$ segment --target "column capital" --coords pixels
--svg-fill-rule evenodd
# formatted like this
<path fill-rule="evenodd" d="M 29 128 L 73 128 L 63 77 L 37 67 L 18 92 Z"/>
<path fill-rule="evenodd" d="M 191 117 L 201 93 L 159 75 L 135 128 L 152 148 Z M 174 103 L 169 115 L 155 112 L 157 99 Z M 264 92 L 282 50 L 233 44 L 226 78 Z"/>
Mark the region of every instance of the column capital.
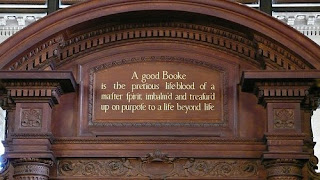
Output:
<path fill-rule="evenodd" d="M 6 93 L 3 99 L 8 98 L 14 103 L 48 103 L 52 106 L 59 103 L 59 98 L 63 93 L 74 92 L 76 88 L 76 83 L 74 78 L 72 72 L 64 71 L 32 72 L 33 71 L 0 71 L 0 88 L 1 92 L 0 95 Z"/>
<path fill-rule="evenodd" d="M 295 70 L 297 71 L 247 71 L 243 72 L 241 81 L 242 91 L 254 93 L 258 98 L 258 103 L 265 106 L 269 103 L 280 103 L 278 102 L 287 103 L 299 103 L 304 102 L 306 98 L 310 95 L 310 89 L 318 89 L 318 80 L 320 77 L 320 72 L 311 70 L 305 71 Z"/>
<path fill-rule="evenodd" d="M 37 179 L 41 180 L 45 180 L 49 179 L 49 168 L 53 165 L 53 161 L 51 160 L 44 159 L 30 158 L 22 158 L 20 159 L 14 159 L 12 162 L 12 164 L 14 168 L 14 176 L 13 174 L 14 179 L 20 180 Z"/>
<path fill-rule="evenodd" d="M 270 180 L 301 180 L 302 178 L 302 168 L 305 162 L 294 159 L 274 159 L 272 160 L 268 160 L 263 162 L 263 163 L 267 170 L 267 179 Z"/>

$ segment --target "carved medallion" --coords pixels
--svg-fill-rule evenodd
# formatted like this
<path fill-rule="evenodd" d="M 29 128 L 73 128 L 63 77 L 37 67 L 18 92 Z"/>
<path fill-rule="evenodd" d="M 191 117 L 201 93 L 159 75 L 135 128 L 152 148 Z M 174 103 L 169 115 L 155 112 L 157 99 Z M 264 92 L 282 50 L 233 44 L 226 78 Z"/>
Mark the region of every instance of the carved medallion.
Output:
<path fill-rule="evenodd" d="M 42 113 L 42 109 L 22 109 L 21 112 L 21 127 L 41 127 Z"/>
<path fill-rule="evenodd" d="M 292 109 L 274 109 L 274 128 L 277 129 L 293 129 L 294 127 L 294 110 Z"/>

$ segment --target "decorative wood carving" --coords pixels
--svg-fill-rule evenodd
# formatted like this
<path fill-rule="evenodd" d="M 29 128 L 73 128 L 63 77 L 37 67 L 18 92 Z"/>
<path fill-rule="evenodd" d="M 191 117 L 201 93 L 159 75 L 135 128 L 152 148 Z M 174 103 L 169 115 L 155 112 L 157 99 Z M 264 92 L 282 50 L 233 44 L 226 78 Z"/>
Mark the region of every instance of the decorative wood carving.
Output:
<path fill-rule="evenodd" d="M 169 23 L 127 24 L 115 25 L 111 25 L 98 29 L 64 40 L 62 36 L 58 36 L 51 40 L 36 48 L 18 61 L 9 68 L 11 70 L 28 70 L 46 68 L 55 68 L 60 67 L 65 63 L 69 62 L 81 55 L 94 51 L 98 48 L 106 47 L 118 43 L 123 43 L 127 41 L 138 40 L 156 39 L 166 38 L 168 40 L 180 39 L 183 41 L 193 41 L 237 55 L 259 68 L 264 68 L 264 63 L 270 69 L 284 69 L 288 70 L 305 69 L 312 69 L 311 65 L 305 62 L 283 47 L 272 42 L 261 36 L 255 35 L 253 40 L 238 32 L 228 29 L 213 25 L 209 26 L 205 26 L 200 24 L 180 23 Z M 259 60 L 261 56 L 263 61 Z"/>
<path fill-rule="evenodd" d="M 262 14 L 231 2 L 222 0 L 197 0 L 97 1 L 86 2 L 53 14 L 37 22 L 10 39 L 0 47 L 0 68 L 11 71 L 0 72 L 1 106 L 9 105 L 8 118 L 7 157 L 11 160 L 27 157 L 44 158 L 57 160 L 57 166 L 51 172 L 51 179 L 149 179 L 266 179 L 266 168 L 270 179 L 302 179 L 302 164 L 310 158 L 312 148 L 305 139 L 311 139 L 309 123 L 310 116 L 307 112 L 316 97 L 315 79 L 320 79 L 319 47 L 303 38 L 301 34 Z M 131 64 L 148 63 L 188 64 L 187 65 L 221 72 L 223 77 L 221 85 L 227 93 L 223 93 L 223 123 L 177 123 L 165 122 L 149 124 L 139 120 L 134 124 L 123 117 L 124 123 L 95 124 L 89 120 L 92 114 L 90 110 L 96 101 L 92 97 L 93 73 L 113 67 L 130 67 Z M 15 161 L 16 178 L 40 178 L 48 179 L 48 163 L 29 159 L 25 161 Z M 56 69 L 73 71 L 79 84 L 78 88 L 72 75 L 54 71 Z M 245 71 L 242 83 L 242 92 L 239 88 L 239 75 Z M 169 154 L 158 151 L 144 155 L 152 149 L 160 149 Z M 21 110 L 30 110 L 30 112 L 21 115 Z M 260 166 L 261 161 L 267 162 L 264 168 Z M 74 92 L 59 98 L 64 92 Z M 256 100 L 266 106 L 257 106 Z M 256 93 L 257 97 L 249 93 Z"/>
<path fill-rule="evenodd" d="M 67 177 L 75 177 L 73 178 L 82 177 L 90 178 L 101 177 L 108 178 L 116 177 L 141 179 L 145 178 L 156 179 L 179 178 L 179 179 L 200 178 L 220 179 L 223 178 L 242 178 L 259 179 L 258 171 L 260 162 L 257 160 L 243 160 L 221 159 L 205 159 L 183 158 L 171 158 L 157 150 L 153 153 L 148 154 L 146 157 L 138 158 L 94 158 L 79 160 L 70 158 L 58 160 L 58 177 L 62 178 Z"/>
<path fill-rule="evenodd" d="M 10 66 L 9 70 L 31 70 L 45 68 L 44 65 L 48 65 L 50 66 L 54 61 L 58 54 L 60 44 L 63 42 L 63 37 L 59 35 L 59 36 L 53 38 L 38 46 L 33 48 L 32 50 L 27 53 L 22 57 L 18 57 L 18 59 Z"/>
<path fill-rule="evenodd" d="M 217 26 L 206 26 L 194 24 L 182 23 L 163 23 L 159 24 L 141 24 L 119 25 L 103 28 L 89 32 L 65 41 L 63 48 L 61 51 L 60 63 L 64 63 L 73 59 L 75 55 L 80 54 L 87 53 L 101 46 L 105 46 L 117 42 L 123 42 L 134 39 L 161 38 L 161 37 L 187 40 L 200 42 L 215 48 L 222 49 L 229 52 L 246 59 L 251 63 L 256 65 L 258 67 L 263 68 L 261 63 L 265 64 L 272 69 L 284 69 L 288 70 L 305 69 L 309 69 L 313 67 L 307 64 L 287 50 L 274 43 L 272 43 L 263 37 L 255 35 L 256 40 L 252 40 L 238 32 Z M 260 54 L 264 58 L 264 62 L 260 62 L 256 54 Z"/>
<path fill-rule="evenodd" d="M 50 168 L 53 164 L 54 163 L 50 160 L 39 159 L 33 158 L 25 158 L 21 159 L 18 159 L 13 161 L 12 163 L 14 167 L 14 176 L 13 174 L 14 179 L 21 180 L 47 180 L 49 177 L 49 166 Z"/>
<path fill-rule="evenodd" d="M 25 108 L 21 109 L 21 127 L 41 127 L 42 115 L 42 109 L 23 109 Z"/>
<path fill-rule="evenodd" d="M 268 180 L 301 180 L 302 178 L 302 167 L 304 163 L 303 163 L 300 161 L 293 159 L 279 159 L 275 160 L 272 160 L 264 162 L 265 167 L 266 165 L 267 170 Z"/>
<path fill-rule="evenodd" d="M 294 128 L 294 110 L 292 109 L 274 109 L 274 128 L 277 129 L 290 129 Z"/>
<path fill-rule="evenodd" d="M 247 38 L 242 34 L 214 26 L 213 27 L 195 24 L 170 22 L 172 23 L 161 23 L 129 24 L 111 25 L 79 35 L 70 39 L 66 40 L 61 51 L 60 59 L 60 63 L 64 63 L 64 61 L 69 61 L 79 54 L 87 53 L 87 52 L 111 44 L 135 40 L 144 40 L 152 38 L 156 38 L 160 40 L 160 38 L 165 38 L 168 40 L 180 39 L 183 41 L 195 41 L 198 43 L 205 43 L 208 45 L 218 48 L 222 48 L 227 51 L 241 56 L 252 63 L 257 65 L 260 63 L 255 60 L 255 43 Z"/>
<path fill-rule="evenodd" d="M 259 103 L 266 104 L 265 100 L 271 100 L 271 101 L 276 99 L 281 101 L 285 99 L 290 100 L 288 99 L 295 100 L 301 102 L 306 99 L 309 94 L 310 96 L 309 90 L 316 85 L 315 80 L 320 74 L 316 71 L 309 70 L 311 71 L 299 71 L 291 72 L 287 71 L 277 72 L 279 74 L 275 76 L 275 72 L 269 71 L 265 71 L 258 75 L 257 71 L 252 71 L 244 72 L 242 79 L 242 90 L 247 91 L 253 92 L 257 95 L 259 99 Z"/>
<path fill-rule="evenodd" d="M 22 71 L 16 72 L 12 71 L 0 72 L 0 86 L 5 89 L 6 96 L 13 108 L 8 110 L 8 122 L 8 133 L 6 136 L 7 140 L 6 144 L 15 150 L 7 153 L 6 157 L 10 159 L 16 159 L 25 157 L 24 154 L 33 151 L 34 156 L 27 156 L 30 157 L 39 157 L 43 158 L 54 159 L 51 149 L 52 138 L 51 125 L 52 107 L 59 102 L 59 96 L 66 92 L 74 91 L 76 85 L 72 73 L 68 72 L 58 72 L 50 71 L 37 76 L 37 73 L 33 73 Z M 19 178 L 21 171 L 26 168 L 31 168 L 30 171 L 34 171 L 38 168 L 42 169 L 42 165 L 34 164 L 22 164 L 18 161 L 20 164 L 15 167 L 16 173 Z M 23 144 L 16 143 L 19 141 L 24 142 Z M 31 159 L 26 159 L 29 161 L 35 162 Z M 25 178 L 22 174 L 20 178 Z"/>
<path fill-rule="evenodd" d="M 66 92 L 74 91 L 76 86 L 74 78 L 72 74 L 73 73 L 60 71 L 61 72 L 52 72 L 54 71 L 44 73 L 41 75 L 39 75 L 22 71 L 17 72 L 9 71 L 0 71 L 0 79 L 1 77 L 0 87 L 5 88 L 6 95 L 4 96 L 19 102 L 19 99 L 24 99 L 27 101 L 32 97 L 39 100 L 44 99 L 48 100 L 49 97 L 49 103 L 58 103 L 60 95 Z"/>
<path fill-rule="evenodd" d="M 278 44 L 259 35 L 255 34 L 254 36 L 259 48 L 258 53 L 263 59 L 266 65 L 266 69 L 277 69 L 281 70 L 282 69 L 289 70 L 308 69 L 312 69 L 312 66 L 308 63 L 295 55 L 294 54 L 294 53 L 289 51 L 285 49 L 286 48 L 278 45 Z"/>
<path fill-rule="evenodd" d="M 11 180 L 12 178 L 12 166 L 8 159 L 2 156 L 1 161 L 0 179 L 1 180 Z"/>
<path fill-rule="evenodd" d="M 306 166 L 307 166 L 307 171 L 310 176 L 310 179 L 316 179 L 314 180 L 320 179 L 320 174 L 315 171 L 315 170 L 319 168 L 317 167 L 318 163 L 318 159 L 317 157 L 313 155 L 314 156 L 311 156 Z"/>

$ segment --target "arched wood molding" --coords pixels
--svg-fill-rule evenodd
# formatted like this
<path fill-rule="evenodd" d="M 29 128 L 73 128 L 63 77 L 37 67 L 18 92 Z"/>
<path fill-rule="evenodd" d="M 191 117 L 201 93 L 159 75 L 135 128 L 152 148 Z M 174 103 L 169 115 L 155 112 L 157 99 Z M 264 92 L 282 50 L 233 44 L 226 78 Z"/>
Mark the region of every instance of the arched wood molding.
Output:
<path fill-rule="evenodd" d="M 236 24 L 240 24 L 256 32 L 251 40 L 255 41 L 255 46 L 247 46 L 246 43 L 240 43 L 237 51 L 237 43 L 228 45 L 228 39 L 235 40 L 234 37 L 228 37 L 228 30 L 221 34 L 217 31 L 209 34 L 217 37 L 208 38 L 208 29 L 203 27 L 198 29 L 197 25 L 192 25 L 183 29 L 194 31 L 186 37 L 184 33 L 189 33 L 185 30 L 181 32 L 181 38 L 199 41 L 205 43 L 211 43 L 218 47 L 229 49 L 240 54 L 246 54 L 249 58 L 254 59 L 254 54 L 256 53 L 255 59 L 262 59 L 266 62 L 266 67 L 272 69 L 319 69 L 320 65 L 318 60 L 320 56 L 317 45 L 298 32 L 287 26 L 281 22 L 253 9 L 235 3 L 222 0 L 212 1 L 179 0 L 170 2 L 162 1 L 110 0 L 112 1 L 90 1 L 79 4 L 48 16 L 37 22 L 6 41 L 0 49 L 0 68 L 8 70 L 28 70 L 33 69 L 44 62 L 52 64 L 54 59 L 64 59 L 69 56 L 77 53 L 70 53 L 74 39 L 65 39 L 61 32 L 75 25 L 98 18 L 111 15 L 136 11 L 161 10 L 179 11 L 200 14 L 220 18 L 232 22 Z M 101 41 L 92 37 L 88 39 L 88 35 L 84 34 L 80 36 L 80 40 L 88 40 L 90 45 L 82 43 L 79 49 L 74 52 L 81 51 L 82 46 L 87 46 L 83 50 L 88 49 L 96 44 L 102 45 L 108 43 L 106 39 Z M 108 37 L 111 42 L 113 37 L 117 40 L 125 40 L 123 33 L 124 29 L 120 29 L 121 31 L 113 31 L 113 33 L 102 33 L 105 35 L 96 37 Z M 149 28 L 153 32 L 152 36 L 166 36 L 165 32 L 162 33 L 159 28 Z M 140 35 L 148 34 L 148 28 L 145 28 Z M 267 39 L 259 34 L 263 34 L 268 35 Z M 295 52 L 291 52 L 287 49 L 295 49 Z M 256 52 L 249 52 L 253 47 Z M 130 39 L 130 26 L 128 34 Z M 215 38 L 220 41 L 214 42 Z M 120 33 L 122 38 L 118 38 Z M 141 37 L 134 36 L 136 39 Z"/>
<path fill-rule="evenodd" d="M 280 70 L 291 71 L 298 80 L 295 87 L 287 81 L 281 82 L 284 76 L 278 71 L 276 76 L 283 88 L 283 92 L 274 88 L 262 80 L 254 84 L 260 87 L 260 95 L 265 91 L 265 96 L 258 96 L 262 101 L 268 98 L 276 101 L 280 98 L 287 95 L 295 101 L 292 106 L 280 109 L 281 106 L 269 107 L 290 114 L 298 114 L 295 123 L 300 123 L 300 101 L 308 95 L 308 90 L 319 76 L 317 70 L 320 70 L 320 51 L 317 45 L 294 29 L 256 10 L 225 0 L 129 0 L 111 0 L 105 1 L 95 0 L 79 4 L 52 14 L 26 28 L 7 40 L 0 48 L 0 70 L 12 70 L 1 73 L 8 75 L 18 70 L 38 70 L 38 74 L 45 70 L 70 69 L 66 64 L 76 61 L 78 57 L 83 57 L 84 61 L 89 61 L 85 57 L 99 51 L 103 52 L 102 55 L 110 55 L 107 51 L 120 45 L 124 47 L 141 43 L 152 42 L 175 45 L 184 45 L 202 48 L 198 55 L 208 49 L 217 54 L 225 56 L 218 63 L 226 60 L 230 60 L 230 72 L 239 73 L 234 71 L 240 64 L 250 68 L 239 68 L 239 72 L 254 69 L 259 69 L 259 74 L 265 73 L 263 77 L 271 76 L 267 70 Z M 117 151 L 128 152 L 125 145 L 143 141 L 147 144 L 154 143 L 160 145 L 164 145 L 172 143 L 193 144 L 194 149 L 199 144 L 221 144 L 228 148 L 237 147 L 235 151 L 222 157 L 219 151 L 208 151 L 198 159 L 182 159 L 180 152 L 170 152 L 170 156 L 177 157 L 177 164 L 183 165 L 187 163 L 192 165 L 203 157 L 212 158 L 205 162 L 213 164 L 221 162 L 212 160 L 215 157 L 226 158 L 242 156 L 242 151 L 248 151 L 247 147 L 252 147 L 248 158 L 260 158 L 262 153 L 265 159 L 278 159 L 283 168 L 298 168 L 300 173 L 300 161 L 290 160 L 290 166 L 286 166 L 287 161 L 283 154 L 272 150 L 268 153 L 264 153 L 266 147 L 274 146 L 265 144 L 268 141 L 276 140 L 276 145 L 283 144 L 282 148 L 283 152 L 292 153 L 285 145 L 287 140 L 294 140 L 296 151 L 300 156 L 295 158 L 307 160 L 310 154 L 302 149 L 305 139 L 305 135 L 300 133 L 301 128 L 292 129 L 288 125 L 289 132 L 298 132 L 298 134 L 267 134 L 265 139 L 238 138 L 235 129 L 231 138 L 224 139 L 216 137 L 200 137 L 196 140 L 192 137 L 167 137 L 163 138 L 155 137 L 134 137 L 90 138 L 75 137 L 69 138 L 59 137 L 51 141 L 51 135 L 44 134 L 12 133 L 13 139 L 25 139 L 32 138 L 49 140 L 48 144 L 54 144 L 57 157 L 70 157 L 82 155 L 83 151 L 81 144 L 90 145 L 89 150 L 98 146 L 102 147 L 100 152 L 105 156 L 105 150 L 109 148 L 109 143 L 121 144 L 125 142 Z M 183 13 L 190 16 L 183 19 L 188 20 L 195 18 L 210 17 L 207 19 L 218 19 L 225 24 L 216 24 L 205 20 L 204 23 L 193 21 L 180 21 L 176 19 L 169 23 L 162 23 L 161 20 L 148 22 L 148 18 L 140 21 L 118 21 L 113 23 L 103 22 L 104 18 L 120 15 L 130 18 L 130 13 L 147 12 L 160 12 Z M 256 168 L 260 162 L 256 159 L 253 166 L 245 166 L 245 171 L 258 180 Z M 140 163 L 149 162 L 138 148 L 140 155 L 135 154 L 129 157 L 137 157 L 131 162 Z M 300 83 L 302 74 L 308 71 L 312 75 L 314 70 L 317 74 L 311 77 L 311 82 Z M 308 169 L 313 177 L 317 179 L 317 175 L 313 170 L 316 162 L 311 158 Z M 230 99 L 236 99 L 237 89 L 232 87 L 229 94 L 233 94 Z M 271 161 L 269 172 L 274 172 L 278 166 L 273 166 L 275 161 Z M 63 176 L 71 170 L 66 162 L 67 172 L 60 171 L 59 175 Z M 125 59 L 107 60 L 112 64 Z M 25 97 L 27 104 L 31 93 L 26 93 Z M 71 144 L 67 153 L 65 150 L 65 144 Z M 34 160 L 30 160 L 21 166 L 25 167 Z M 235 59 L 246 63 L 231 63 Z M 159 178 L 167 178 L 172 174 L 165 174 Z M 109 135 L 96 131 L 98 135 L 105 136 Z M 164 153 L 156 152 L 159 156 L 166 157 Z M 238 81 L 234 80 L 233 86 L 237 87 Z M 194 154 L 193 149 L 189 149 L 187 153 Z M 16 79 L 21 79 L 22 75 L 17 74 Z M 204 56 L 208 62 L 211 56 Z M 241 165 L 235 168 L 244 170 Z M 51 155 L 52 151 L 48 148 L 47 152 Z M 235 107 L 232 101 L 229 107 Z M 144 176 L 153 178 L 152 174 Z M 98 23 L 91 26 L 92 21 Z M 274 127 L 271 120 L 269 126 Z M 278 113 L 268 113 L 275 116 Z M 248 83 L 252 85 L 250 77 Z M 79 163 L 73 159 L 74 164 Z M 186 56 L 193 52 L 187 52 Z M 56 70 L 50 73 L 58 73 Z M 251 97 L 247 95 L 241 98 Z M 52 122 L 46 122 L 48 126 Z M 163 163 L 168 159 L 164 158 Z M 4 74 L 0 78 L 4 79 Z M 19 92 L 23 86 L 19 87 Z M 281 177 L 281 173 L 276 175 Z M 185 177 L 185 173 L 180 175 Z"/>
<path fill-rule="evenodd" d="M 260 69 L 284 69 L 288 70 L 307 69 L 313 69 L 311 65 L 289 51 L 263 37 L 256 35 L 252 38 L 247 35 L 228 29 L 213 25 L 204 25 L 185 23 L 139 23 L 127 25 L 114 25 L 96 28 L 87 32 L 82 32 L 68 38 L 56 37 L 37 47 L 22 57 L 14 61 L 8 70 L 27 70 L 44 69 L 53 64 L 53 69 L 71 61 L 77 57 L 104 48 L 121 43 L 126 43 L 134 41 L 145 41 L 149 40 L 164 41 L 180 41 L 180 42 L 200 44 L 230 53 L 236 56 L 239 56 L 253 65 Z"/>

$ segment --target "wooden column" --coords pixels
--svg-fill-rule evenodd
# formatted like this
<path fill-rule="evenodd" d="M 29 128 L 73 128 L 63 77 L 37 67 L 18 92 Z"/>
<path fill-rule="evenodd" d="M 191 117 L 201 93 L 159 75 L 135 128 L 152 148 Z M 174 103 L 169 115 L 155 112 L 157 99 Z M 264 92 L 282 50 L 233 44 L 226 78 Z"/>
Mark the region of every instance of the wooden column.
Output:
<path fill-rule="evenodd" d="M 250 72 L 244 72 L 242 79 L 242 87 L 243 91 L 251 92 L 256 94 L 258 98 L 258 103 L 262 105 L 266 108 L 267 120 L 265 135 L 267 149 L 262 156 L 268 175 L 268 180 L 283 179 L 302 179 L 302 168 L 309 158 L 311 158 L 311 153 L 305 150 L 307 135 L 308 132 L 303 132 L 302 125 L 303 120 L 302 115 L 303 111 L 307 106 L 309 102 L 310 92 L 311 88 L 316 90 L 316 80 L 320 75 L 318 72 L 307 71 L 285 72 L 252 71 Z"/>
<path fill-rule="evenodd" d="M 49 169 L 55 158 L 52 152 L 51 148 L 53 137 L 51 130 L 51 114 L 53 106 L 59 103 L 60 96 L 65 93 L 74 91 L 76 86 L 75 81 L 71 72 L 13 72 L 0 72 L 0 86 L 2 90 L 2 104 L 6 110 L 8 108 L 8 120 L 7 135 L 5 145 L 7 147 L 5 155 L 12 163 L 14 167 L 13 179 L 39 179 L 44 180 L 49 178 Z"/>

